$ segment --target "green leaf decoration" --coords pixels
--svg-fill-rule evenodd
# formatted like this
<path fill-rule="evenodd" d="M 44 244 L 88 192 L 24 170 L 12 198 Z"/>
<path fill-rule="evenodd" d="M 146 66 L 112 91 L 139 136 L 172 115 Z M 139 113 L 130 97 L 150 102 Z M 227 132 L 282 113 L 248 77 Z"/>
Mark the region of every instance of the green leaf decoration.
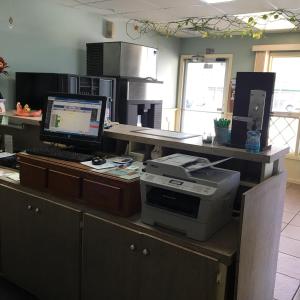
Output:
<path fill-rule="evenodd" d="M 208 37 L 213 38 L 231 38 L 234 36 L 249 37 L 255 39 L 261 39 L 266 32 L 257 28 L 256 27 L 260 20 L 270 21 L 274 22 L 281 19 L 280 16 L 288 20 L 296 26 L 289 31 L 300 31 L 300 11 L 291 11 L 284 9 L 278 9 L 269 13 L 263 13 L 255 17 L 251 16 L 245 17 L 243 21 L 236 16 L 230 15 L 224 15 L 212 17 L 190 17 L 179 20 L 175 20 L 170 22 L 155 22 L 148 20 L 136 19 L 128 21 L 126 27 L 127 35 L 133 39 L 139 38 L 143 35 L 152 32 L 156 32 L 165 36 L 175 36 L 179 33 L 194 32 L 199 33 L 199 37 L 206 38 Z"/>

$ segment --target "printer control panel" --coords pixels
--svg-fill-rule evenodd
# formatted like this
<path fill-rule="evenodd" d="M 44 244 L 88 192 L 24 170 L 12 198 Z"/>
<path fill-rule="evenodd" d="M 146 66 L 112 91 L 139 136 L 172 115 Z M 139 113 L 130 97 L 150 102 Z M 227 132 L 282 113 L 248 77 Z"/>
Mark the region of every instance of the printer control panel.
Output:
<path fill-rule="evenodd" d="M 148 182 L 149 183 L 159 184 L 161 186 L 177 188 L 178 190 L 187 191 L 208 196 L 212 195 L 216 192 L 216 188 L 208 186 L 182 180 L 153 174 L 149 173 L 142 173 L 141 175 L 141 179 Z"/>

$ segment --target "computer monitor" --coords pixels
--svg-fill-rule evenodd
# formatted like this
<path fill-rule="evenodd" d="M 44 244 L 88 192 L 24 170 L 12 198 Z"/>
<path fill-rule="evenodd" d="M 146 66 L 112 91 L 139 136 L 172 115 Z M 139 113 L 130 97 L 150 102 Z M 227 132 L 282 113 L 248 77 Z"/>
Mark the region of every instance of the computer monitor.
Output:
<path fill-rule="evenodd" d="M 47 96 L 44 109 L 41 127 L 40 138 L 43 141 L 65 144 L 80 148 L 98 148 L 101 144 L 101 140 L 103 131 L 107 97 L 98 96 L 75 95 L 71 94 L 52 94 Z"/>

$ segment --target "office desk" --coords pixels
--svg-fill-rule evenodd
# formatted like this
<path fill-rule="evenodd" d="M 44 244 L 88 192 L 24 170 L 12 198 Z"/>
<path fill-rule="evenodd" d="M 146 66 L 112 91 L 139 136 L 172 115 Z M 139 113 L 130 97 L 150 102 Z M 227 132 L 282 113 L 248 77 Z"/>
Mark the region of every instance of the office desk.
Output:
<path fill-rule="evenodd" d="M 181 300 L 189 299 L 196 300 L 201 294 L 201 299 L 229 299 L 230 293 L 238 241 L 238 223 L 235 219 L 206 242 L 197 242 L 184 237 L 155 229 L 141 223 L 138 215 L 127 218 L 122 218 L 91 209 L 84 205 L 63 201 L 59 198 L 21 186 L 4 179 L 0 179 L 0 205 L 2 270 L 5 277 L 44 300 L 89 299 L 114 299 L 130 300 L 134 299 Z M 82 285 L 82 291 L 78 288 Z"/>
<path fill-rule="evenodd" d="M 269 150 L 258 154 L 249 153 L 244 150 L 211 145 L 203 145 L 198 138 L 180 140 L 144 135 L 134 132 L 138 128 L 126 125 L 119 125 L 105 131 L 104 136 L 111 140 L 126 144 L 138 143 L 147 147 L 160 146 L 165 154 L 181 152 L 208 157 L 213 160 L 223 157 L 234 157 L 221 166 L 241 171 L 242 180 L 239 193 L 239 217 L 226 227 L 204 244 L 196 242 L 141 224 L 138 219 L 113 217 L 98 211 L 78 209 L 78 217 L 83 227 L 81 232 L 83 249 L 82 260 L 79 264 L 82 269 L 82 300 L 102 299 L 172 300 L 199 299 L 206 299 L 271 300 L 273 296 L 286 180 L 282 160 L 288 152 L 287 148 Z M 42 200 L 55 205 L 55 201 L 47 194 L 38 197 L 35 191 L 24 192 L 22 187 L 11 189 L 2 186 L 1 204 L 6 199 L 15 199 L 19 203 L 31 201 L 27 197 L 33 197 L 37 202 Z M 46 224 L 51 224 L 50 217 L 42 223 L 48 228 Z M 167 294 L 173 288 L 174 294 Z M 74 209 L 70 202 L 67 207 Z M 217 236 L 222 232 L 223 239 Z M 69 236 L 78 236 L 74 232 Z M 6 211 L 3 206 L 0 211 Z M 57 241 L 59 246 L 64 244 Z M 69 299 L 78 299 L 75 296 Z M 59 229 L 53 229 L 54 233 Z M 69 234 L 65 233 L 64 238 Z"/>
<path fill-rule="evenodd" d="M 119 177 L 96 172 L 91 168 L 79 163 L 61 160 L 24 153 L 17 154 L 20 167 L 20 180 L 22 185 L 28 187 L 57 196 L 70 201 L 84 204 L 88 206 L 102 210 L 119 216 L 128 217 L 140 211 L 140 193 L 139 178 L 129 179 L 123 179 Z"/>

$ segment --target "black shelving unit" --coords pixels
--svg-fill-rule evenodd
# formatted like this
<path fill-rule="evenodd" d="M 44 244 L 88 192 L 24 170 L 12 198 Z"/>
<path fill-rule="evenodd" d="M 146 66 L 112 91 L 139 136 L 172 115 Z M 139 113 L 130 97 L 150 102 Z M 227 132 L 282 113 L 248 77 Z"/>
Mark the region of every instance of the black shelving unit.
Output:
<path fill-rule="evenodd" d="M 86 76 L 79 76 L 78 79 L 78 93 L 82 95 L 87 95 L 104 96 L 108 98 L 108 106 L 110 113 L 110 119 L 115 122 L 115 110 L 116 80 L 117 79 L 108 77 Z"/>
<path fill-rule="evenodd" d="M 108 107 L 110 111 L 110 118 L 114 121 L 115 112 L 116 86 L 116 78 L 90 76 L 70 74 L 50 73 L 22 72 L 16 72 L 16 99 L 23 105 L 28 104 L 33 109 L 43 109 L 45 97 L 50 93 L 59 93 L 76 94 L 87 95 L 104 96 L 108 98 Z"/>

